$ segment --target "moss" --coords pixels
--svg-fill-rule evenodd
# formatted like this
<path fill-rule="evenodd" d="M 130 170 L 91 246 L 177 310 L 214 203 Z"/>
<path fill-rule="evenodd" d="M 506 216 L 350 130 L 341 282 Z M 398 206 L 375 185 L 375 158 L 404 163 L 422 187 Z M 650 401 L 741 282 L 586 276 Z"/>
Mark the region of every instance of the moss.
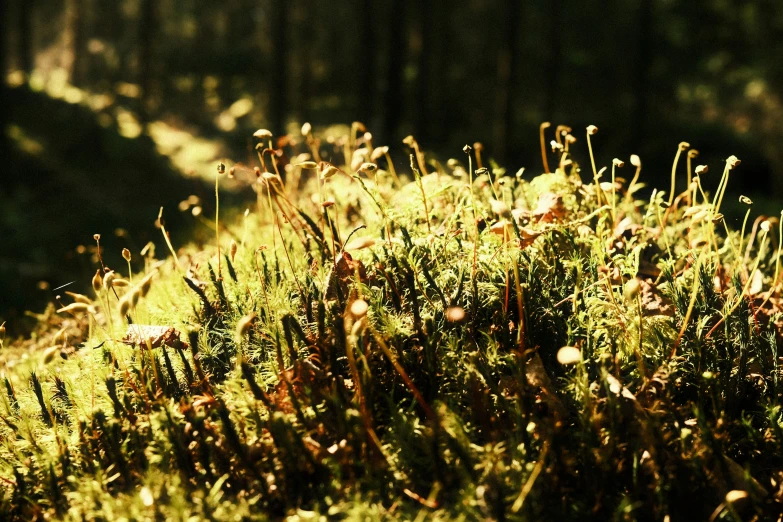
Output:
<path fill-rule="evenodd" d="M 150 291 L 139 290 L 144 274 L 134 274 L 135 286 L 99 291 L 93 313 L 42 317 L 36 341 L 6 350 L 7 387 L 0 394 L 0 473 L 5 517 L 23 520 L 41 514 L 61 518 L 338 519 L 622 519 L 708 518 L 734 489 L 749 493 L 732 508 L 749 517 L 765 518 L 780 510 L 780 393 L 778 361 L 780 314 L 774 233 L 757 232 L 747 257 L 737 252 L 738 236 L 725 230 L 708 203 L 663 205 L 663 194 L 642 202 L 626 198 L 627 185 L 618 191 L 614 219 L 592 180 L 582 183 L 576 163 L 541 176 L 508 176 L 500 169 L 478 176 L 469 187 L 468 166 L 453 160 L 447 168 L 433 161 L 420 183 L 400 186 L 382 164 L 369 178 L 346 167 L 317 187 L 317 171 L 289 169 L 286 180 L 265 177 L 267 185 L 257 184 L 259 207 L 244 217 L 221 219 L 222 280 L 217 272 L 217 248 L 189 246 L 178 252 L 181 268 L 170 258 L 145 257 Z M 173 328 L 167 346 L 131 346 L 120 341 L 130 323 Z M 118 313 L 118 295 L 144 293 L 125 318 Z M 43 363 L 45 347 L 61 346 L 64 357 Z M 560 359 L 557 352 L 565 345 L 578 348 L 579 358 Z M 368 314 L 349 312 L 359 298 L 368 304 Z M 343 251 L 350 233 L 361 248 Z M 319 193 L 335 201 L 324 214 Z M 324 156 L 352 155 L 323 147 Z"/>

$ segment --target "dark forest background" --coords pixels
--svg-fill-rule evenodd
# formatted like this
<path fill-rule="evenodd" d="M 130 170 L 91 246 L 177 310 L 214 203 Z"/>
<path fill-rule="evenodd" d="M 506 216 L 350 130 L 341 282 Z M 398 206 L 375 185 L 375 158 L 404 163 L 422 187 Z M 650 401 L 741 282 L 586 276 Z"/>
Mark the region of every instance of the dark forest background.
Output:
<path fill-rule="evenodd" d="M 531 172 L 539 170 L 538 127 L 542 121 L 570 125 L 581 142 L 585 125 L 597 124 L 596 157 L 601 164 L 635 153 L 641 156 L 649 184 L 665 184 L 678 142 L 689 141 L 716 173 L 725 157 L 735 153 L 744 162 L 730 188 L 753 197 L 759 209 L 775 213 L 783 190 L 783 105 L 783 3 L 778 0 L 465 0 L 279 0 L 0 0 L 0 56 L 4 78 L 0 116 L 3 123 L 0 207 L 0 316 L 12 318 L 54 296 L 55 287 L 77 278 L 76 288 L 94 273 L 90 250 L 93 233 L 102 232 L 110 262 L 118 266 L 122 246 L 139 248 L 159 235 L 152 225 L 161 204 L 182 241 L 191 222 L 175 206 L 190 194 L 209 193 L 191 173 L 220 157 L 247 160 L 249 135 L 259 127 L 296 134 L 304 120 L 318 127 L 361 120 L 372 131 L 375 143 L 391 145 L 401 165 L 408 163 L 401 138 L 413 133 L 423 148 L 441 157 L 458 156 L 464 143 L 483 142 L 487 154 L 512 171 L 524 166 Z"/>

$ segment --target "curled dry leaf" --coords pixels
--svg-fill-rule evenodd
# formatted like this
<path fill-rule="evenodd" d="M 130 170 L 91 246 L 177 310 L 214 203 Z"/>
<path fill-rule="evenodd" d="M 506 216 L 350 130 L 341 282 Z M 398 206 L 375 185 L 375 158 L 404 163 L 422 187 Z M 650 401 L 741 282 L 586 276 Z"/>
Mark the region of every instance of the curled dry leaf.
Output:
<path fill-rule="evenodd" d="M 164 345 L 172 347 L 187 347 L 186 343 L 180 341 L 180 333 L 172 327 L 150 325 L 130 324 L 125 335 L 119 342 L 132 346 L 146 346 L 148 339 L 153 348 L 160 347 Z"/>
<path fill-rule="evenodd" d="M 603 278 L 608 276 L 609 280 L 612 285 L 620 285 L 622 282 L 622 277 L 619 268 L 616 266 L 603 265 L 598 267 L 598 272 Z"/>
<path fill-rule="evenodd" d="M 663 295 L 657 287 L 643 279 L 637 279 L 640 281 L 643 316 L 660 316 L 673 317 L 675 309 L 672 301 Z"/>
<path fill-rule="evenodd" d="M 533 243 L 543 232 L 523 227 L 517 227 L 520 236 L 517 240 L 519 248 L 525 248 Z M 501 220 L 490 227 L 490 231 L 505 238 L 507 233 L 510 239 L 515 239 L 515 232 L 511 225 L 511 223 L 505 220 Z"/>
<path fill-rule="evenodd" d="M 520 236 L 519 243 L 519 248 L 525 248 L 529 246 L 535 242 L 535 240 L 544 232 L 534 230 L 529 228 L 519 227 Z"/>
<path fill-rule="evenodd" d="M 323 371 L 309 359 L 295 361 L 293 365 L 279 374 L 277 383 L 270 392 L 269 396 L 277 409 L 282 412 L 291 414 L 295 412 L 291 396 L 292 391 L 294 395 L 294 401 L 301 401 L 307 392 L 321 397 L 327 390 L 324 384 L 325 375 Z M 350 383 L 345 382 L 347 389 Z"/>
<path fill-rule="evenodd" d="M 536 208 L 533 212 L 533 216 L 534 216 L 543 222 L 551 222 L 563 218 L 566 212 L 562 196 L 551 192 L 548 192 L 541 195 Z"/>
<path fill-rule="evenodd" d="M 502 237 L 504 237 L 508 227 L 510 230 L 510 223 L 505 220 L 501 220 L 491 225 L 490 230 L 493 233 Z"/>
<path fill-rule="evenodd" d="M 358 274 L 359 280 L 363 282 L 367 281 L 367 273 L 364 264 L 359 260 L 354 260 L 348 252 L 342 252 L 337 258 L 333 267 L 328 274 L 326 293 L 327 298 L 336 298 L 338 294 L 337 290 L 339 285 L 340 290 L 346 295 L 350 284 L 353 278 Z"/>
<path fill-rule="evenodd" d="M 526 361 L 525 368 L 526 379 L 529 385 L 541 389 L 543 396 L 547 403 L 552 409 L 555 416 L 558 420 L 568 417 L 565 407 L 557 396 L 553 388 L 551 379 L 547 373 L 540 355 L 536 352 Z"/>
<path fill-rule="evenodd" d="M 634 223 L 630 217 L 626 217 L 616 224 L 614 231 L 614 236 L 619 239 L 629 240 L 646 228 L 638 223 Z"/>

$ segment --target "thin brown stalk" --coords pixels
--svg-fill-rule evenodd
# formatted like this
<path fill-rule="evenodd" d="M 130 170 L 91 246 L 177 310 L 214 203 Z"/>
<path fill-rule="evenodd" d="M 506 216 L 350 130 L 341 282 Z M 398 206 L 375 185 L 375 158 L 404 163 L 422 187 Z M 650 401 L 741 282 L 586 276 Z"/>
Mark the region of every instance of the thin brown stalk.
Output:
<path fill-rule="evenodd" d="M 545 130 L 551 126 L 551 122 L 544 122 L 540 124 L 539 132 L 540 144 L 542 159 L 543 164 L 545 173 L 550 173 L 550 171 L 546 154 Z"/>

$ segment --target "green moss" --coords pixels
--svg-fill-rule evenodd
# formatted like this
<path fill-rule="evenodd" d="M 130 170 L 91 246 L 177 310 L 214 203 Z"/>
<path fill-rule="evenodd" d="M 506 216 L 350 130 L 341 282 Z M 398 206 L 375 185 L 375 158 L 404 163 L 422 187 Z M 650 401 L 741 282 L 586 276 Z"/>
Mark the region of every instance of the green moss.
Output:
<path fill-rule="evenodd" d="M 151 518 L 237 520 L 243 519 L 538 520 L 709 518 L 731 489 L 747 491 L 750 499 L 734 508 L 762 518 L 778 510 L 776 469 L 780 469 L 779 288 L 774 280 L 777 251 L 774 228 L 767 239 L 755 238 L 745 260 L 721 225 L 683 203 L 666 209 L 659 194 L 649 202 L 628 200 L 618 189 L 614 223 L 591 179 L 583 184 L 575 167 L 535 177 L 506 176 L 500 169 L 478 177 L 470 188 L 464 165 L 452 161 L 415 183 L 397 187 L 381 165 L 376 177 L 345 171 L 316 186 L 315 171 L 289 172 L 286 182 L 259 187 L 259 207 L 249 215 L 228 221 L 220 236 L 222 254 L 236 252 L 221 259 L 223 280 L 215 275 L 217 247 L 187 247 L 179 253 L 182 272 L 171 259 L 145 259 L 153 284 L 129 314 L 134 324 L 173 327 L 181 340 L 148 349 L 119 343 L 128 328 L 112 291 L 101 290 L 92 313 L 43 317 L 36 338 L 6 355 L 7 390 L 0 393 L 0 474 L 3 486 L 2 509 L 8 518 L 27 519 L 37 514 L 70 519 Z M 317 196 L 322 191 L 336 203 L 327 209 L 339 232 L 333 240 Z M 581 360 L 563 365 L 557 358 L 562 346 L 577 346 Z M 43 348 L 60 345 L 68 359 L 43 360 Z M 353 230 L 364 248 L 346 251 L 341 246 Z M 367 316 L 350 311 L 356 299 L 368 302 Z M 251 321 L 251 328 L 237 332 L 239 321 Z M 120 297 L 138 287 L 117 288 Z M 515 220 L 503 230 L 501 220 Z"/>

